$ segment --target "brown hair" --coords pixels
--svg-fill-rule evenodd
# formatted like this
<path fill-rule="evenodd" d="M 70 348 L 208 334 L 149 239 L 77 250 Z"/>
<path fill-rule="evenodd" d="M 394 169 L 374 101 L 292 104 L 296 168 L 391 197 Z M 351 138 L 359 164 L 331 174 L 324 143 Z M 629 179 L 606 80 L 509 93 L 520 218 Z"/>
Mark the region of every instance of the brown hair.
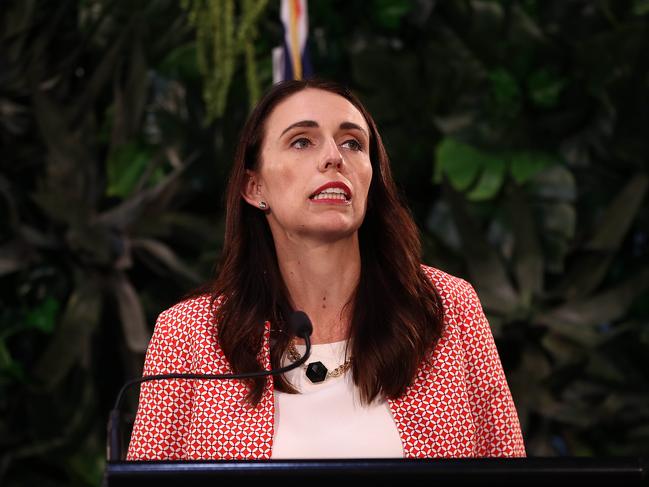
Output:
<path fill-rule="evenodd" d="M 271 363 L 274 368 L 279 366 L 292 337 L 284 331 L 284 320 L 292 310 L 289 304 L 288 292 L 279 270 L 274 244 L 264 213 L 245 202 L 240 194 L 246 179 L 246 170 L 258 168 L 266 120 L 279 102 L 306 88 L 320 89 L 339 95 L 351 102 L 365 118 L 370 130 L 370 158 L 373 169 L 365 218 L 359 230 L 361 265 L 359 284 L 351 300 L 350 346 L 353 380 L 359 389 L 361 399 L 368 404 L 380 394 L 393 400 L 403 394 L 412 381 L 421 362 L 440 336 L 443 322 L 441 300 L 421 268 L 421 245 L 417 226 L 406 207 L 400 200 L 390 170 L 388 157 L 373 119 L 354 94 L 339 84 L 327 81 L 311 79 L 286 81 L 275 85 L 264 96 L 250 115 L 241 134 L 227 188 L 225 235 L 222 257 L 216 279 L 201 290 L 209 292 L 214 301 L 221 298 L 216 313 L 219 345 L 236 373 L 262 370 L 257 358 L 263 338 L 265 320 L 271 322 Z M 260 400 L 264 389 L 265 378 L 250 380 L 249 401 L 255 406 Z M 284 377 L 274 377 L 276 390 L 296 392 Z"/>

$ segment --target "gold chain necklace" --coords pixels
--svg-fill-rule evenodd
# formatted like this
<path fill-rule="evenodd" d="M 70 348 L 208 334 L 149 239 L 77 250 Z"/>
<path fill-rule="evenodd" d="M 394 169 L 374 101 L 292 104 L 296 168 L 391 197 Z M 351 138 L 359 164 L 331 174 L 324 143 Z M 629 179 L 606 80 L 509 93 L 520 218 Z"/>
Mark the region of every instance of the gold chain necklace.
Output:
<path fill-rule="evenodd" d="M 321 361 L 312 362 L 308 364 L 302 364 L 301 367 L 306 370 L 306 377 L 313 383 L 319 383 L 324 381 L 329 378 L 334 378 L 343 375 L 351 366 L 351 356 L 343 364 L 332 370 L 328 370 Z M 302 356 L 297 350 L 294 343 L 292 341 L 288 347 L 287 352 L 289 357 L 292 362 L 299 360 Z"/>

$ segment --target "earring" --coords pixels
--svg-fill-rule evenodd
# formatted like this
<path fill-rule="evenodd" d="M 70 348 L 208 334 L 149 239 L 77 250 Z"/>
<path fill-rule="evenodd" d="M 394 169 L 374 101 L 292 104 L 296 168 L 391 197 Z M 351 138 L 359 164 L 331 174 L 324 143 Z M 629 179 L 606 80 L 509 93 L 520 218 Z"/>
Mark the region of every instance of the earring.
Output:
<path fill-rule="evenodd" d="M 267 203 L 264 201 L 260 201 L 258 204 L 259 208 L 263 210 L 267 209 L 268 207 Z"/>

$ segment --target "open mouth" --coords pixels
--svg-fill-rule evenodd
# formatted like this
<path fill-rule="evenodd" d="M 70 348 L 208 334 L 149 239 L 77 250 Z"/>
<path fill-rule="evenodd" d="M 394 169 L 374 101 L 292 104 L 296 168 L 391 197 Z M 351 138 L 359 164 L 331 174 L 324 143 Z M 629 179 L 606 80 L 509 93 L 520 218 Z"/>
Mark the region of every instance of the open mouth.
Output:
<path fill-rule="evenodd" d="M 352 197 L 351 191 L 347 185 L 339 181 L 331 181 L 316 189 L 309 197 L 310 200 L 315 201 L 332 201 L 347 202 L 351 201 Z"/>
<path fill-rule="evenodd" d="M 314 201 L 323 200 L 329 200 L 350 201 L 351 199 L 350 195 L 340 188 L 329 188 L 325 190 L 313 194 L 308 198 Z"/>

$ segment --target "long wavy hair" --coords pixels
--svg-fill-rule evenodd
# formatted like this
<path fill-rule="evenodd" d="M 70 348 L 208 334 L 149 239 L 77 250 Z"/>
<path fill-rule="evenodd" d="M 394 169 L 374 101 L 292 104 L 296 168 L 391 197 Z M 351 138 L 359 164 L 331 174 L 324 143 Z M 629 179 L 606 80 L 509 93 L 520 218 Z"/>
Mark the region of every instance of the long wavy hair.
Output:
<path fill-rule="evenodd" d="M 412 382 L 419 366 L 441 335 L 443 314 L 440 298 L 421 268 L 421 246 L 418 228 L 405 204 L 400 199 L 390 170 L 389 159 L 374 121 L 357 97 L 345 87 L 330 81 L 311 79 L 287 81 L 274 85 L 259 102 L 244 125 L 237 148 L 227 188 L 224 247 L 214 280 L 198 291 L 213 296 L 218 343 L 235 373 L 263 370 L 259 362 L 265 322 L 271 321 L 271 365 L 279 367 L 292 337 L 286 330 L 285 321 L 292 311 L 287 289 L 280 273 L 273 239 L 264 213 L 244 201 L 241 192 L 247 178 L 246 171 L 259 168 L 266 121 L 275 107 L 290 96 L 307 88 L 318 89 L 337 94 L 352 103 L 364 117 L 370 131 L 370 156 L 373 172 L 368 195 L 366 215 L 358 231 L 361 261 L 360 280 L 350 302 L 349 352 L 352 359 L 351 373 L 363 402 L 370 403 L 380 395 L 393 399 L 401 396 Z M 267 379 L 259 378 L 249 381 L 248 402 L 258 405 Z M 273 378 L 275 389 L 286 392 L 298 392 L 283 376 Z"/>

